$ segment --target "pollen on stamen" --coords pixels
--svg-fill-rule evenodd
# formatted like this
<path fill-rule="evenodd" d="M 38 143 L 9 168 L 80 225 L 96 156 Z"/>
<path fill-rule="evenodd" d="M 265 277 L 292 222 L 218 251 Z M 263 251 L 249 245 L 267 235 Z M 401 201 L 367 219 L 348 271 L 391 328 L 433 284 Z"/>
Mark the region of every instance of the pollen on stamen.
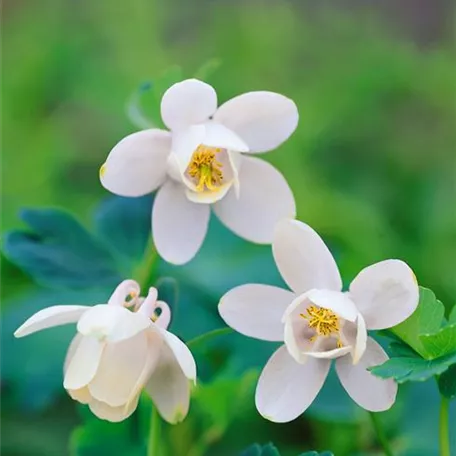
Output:
<path fill-rule="evenodd" d="M 338 333 L 340 328 L 339 319 L 337 315 L 329 309 L 321 308 L 314 306 L 310 306 L 307 310 L 307 314 L 300 314 L 300 316 L 308 321 L 309 328 L 314 329 L 318 335 L 324 336 L 328 336 L 334 333 Z M 339 345 L 340 339 L 338 343 Z"/>
<path fill-rule="evenodd" d="M 194 179 L 197 192 L 203 192 L 206 190 L 213 191 L 217 190 L 222 184 L 223 178 L 223 174 L 222 170 L 223 164 L 216 160 L 216 154 L 222 152 L 221 148 L 208 147 L 201 144 L 193 153 L 190 164 L 188 167 L 188 175 Z"/>

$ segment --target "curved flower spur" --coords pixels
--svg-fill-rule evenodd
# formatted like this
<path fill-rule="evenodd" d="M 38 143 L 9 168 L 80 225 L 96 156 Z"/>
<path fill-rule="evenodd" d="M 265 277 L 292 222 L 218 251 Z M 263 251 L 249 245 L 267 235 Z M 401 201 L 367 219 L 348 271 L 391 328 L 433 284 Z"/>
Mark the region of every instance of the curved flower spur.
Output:
<path fill-rule="evenodd" d="M 152 399 L 160 414 L 167 422 L 174 423 L 183 420 L 188 413 L 190 398 L 190 381 L 196 381 L 196 367 L 194 359 L 187 346 L 174 335 L 166 330 L 171 316 L 169 307 L 162 301 L 157 301 L 157 290 L 151 287 L 146 298 L 141 298 L 139 284 L 132 280 L 126 280 L 117 287 L 107 303 L 93 306 L 67 305 L 58 305 L 41 310 L 26 321 L 15 333 L 15 337 L 22 337 L 47 328 L 77 322 L 77 334 L 73 339 L 68 350 L 64 366 L 64 387 L 73 399 L 88 406 L 97 417 L 114 422 L 122 421 L 131 415 L 136 409 L 141 391 L 145 389 Z"/>
<path fill-rule="evenodd" d="M 207 230 L 211 206 L 220 220 L 237 235 L 256 243 L 272 243 L 274 224 L 283 218 L 294 218 L 296 209 L 293 194 L 281 173 L 268 163 L 250 155 L 272 150 L 288 139 L 298 124 L 298 110 L 293 101 L 277 93 L 263 91 L 251 92 L 235 97 L 217 108 L 217 95 L 212 86 L 192 78 L 171 86 L 165 93 L 161 102 L 162 121 L 171 131 L 152 129 L 130 134 L 114 147 L 100 170 L 101 184 L 115 194 L 132 197 L 144 195 L 158 189 L 152 213 L 152 231 L 157 252 L 167 261 L 176 264 L 184 264 L 192 259 L 203 243 Z"/>
<path fill-rule="evenodd" d="M 336 359 L 336 371 L 343 386 L 357 404 L 370 411 L 382 411 L 391 407 L 395 400 L 398 385 L 392 380 L 385 380 L 374 376 L 367 369 L 388 360 L 387 355 L 378 343 L 367 335 L 367 329 L 383 329 L 395 326 L 410 316 L 418 306 L 419 292 L 416 278 L 407 264 L 399 260 L 385 260 L 363 269 L 351 283 L 348 292 L 342 292 L 342 280 L 334 259 L 319 235 L 307 225 L 295 220 L 283 220 L 277 226 L 272 246 L 275 261 L 282 276 L 292 291 L 262 284 L 248 284 L 237 287 L 225 294 L 219 303 L 219 312 L 227 324 L 244 335 L 268 341 L 285 342 L 271 357 L 262 372 L 256 390 L 256 405 L 259 412 L 270 421 L 285 422 L 293 420 L 308 408 L 322 387 L 330 368 L 331 359 Z"/>

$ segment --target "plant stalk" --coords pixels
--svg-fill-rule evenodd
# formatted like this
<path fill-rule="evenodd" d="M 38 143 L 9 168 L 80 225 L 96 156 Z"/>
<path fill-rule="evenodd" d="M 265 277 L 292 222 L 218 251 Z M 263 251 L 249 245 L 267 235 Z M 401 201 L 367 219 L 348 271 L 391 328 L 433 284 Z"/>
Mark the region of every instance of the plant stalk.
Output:
<path fill-rule="evenodd" d="M 449 408 L 450 400 L 442 395 L 441 397 L 440 413 L 439 426 L 439 431 L 440 453 L 441 456 L 451 456 L 450 449 L 449 421 Z"/>
<path fill-rule="evenodd" d="M 382 448 L 386 456 L 394 456 L 389 443 L 388 438 L 387 438 L 382 425 L 376 412 L 369 412 L 371 419 L 378 441 Z"/>

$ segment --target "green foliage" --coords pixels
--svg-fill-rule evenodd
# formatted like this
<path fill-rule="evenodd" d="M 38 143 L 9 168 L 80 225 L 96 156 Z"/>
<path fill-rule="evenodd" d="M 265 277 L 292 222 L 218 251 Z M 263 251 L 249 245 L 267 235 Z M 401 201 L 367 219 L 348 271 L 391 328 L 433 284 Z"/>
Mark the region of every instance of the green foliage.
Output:
<path fill-rule="evenodd" d="M 425 381 L 432 377 L 441 375 L 443 388 L 448 394 L 452 394 L 452 383 L 449 379 L 453 370 L 452 365 L 456 364 L 456 323 L 447 324 L 444 318 L 444 307 L 431 290 L 420 287 L 420 301 L 416 310 L 406 321 L 389 330 L 396 336 L 408 344 L 408 346 L 400 342 L 395 342 L 389 347 L 392 357 L 382 365 L 371 368 L 371 372 L 382 378 L 393 378 L 400 383 L 411 381 Z"/>
<path fill-rule="evenodd" d="M 433 359 L 450 353 L 456 352 L 456 323 L 449 325 L 442 328 L 434 334 L 421 334 L 420 339 L 429 359 Z"/>
<path fill-rule="evenodd" d="M 407 343 L 411 347 L 425 358 L 432 358 L 423 343 L 421 336 L 436 333 L 441 327 L 444 314 L 444 306 L 436 297 L 433 291 L 420 286 L 420 298 L 418 306 L 414 313 L 405 321 L 389 330 Z"/>
<path fill-rule="evenodd" d="M 259 444 L 254 444 L 242 452 L 239 456 L 280 456 L 280 452 L 277 449 L 272 443 L 269 443 L 261 447 Z M 315 451 L 311 451 L 300 454 L 299 456 L 333 456 L 333 453 L 325 451 L 326 452 L 319 453 Z"/>
<path fill-rule="evenodd" d="M 86 424 L 77 428 L 73 431 L 70 443 L 70 456 L 98 456 L 102 454 L 108 454 L 114 456 L 145 456 L 146 452 L 146 446 L 143 438 L 135 434 L 130 420 L 119 423 L 111 423 L 99 420 L 93 419 Z"/>
<path fill-rule="evenodd" d="M 31 231 L 13 231 L 6 236 L 4 247 L 5 254 L 38 282 L 49 286 L 73 288 L 105 286 L 117 284 L 120 277 L 116 270 L 112 255 L 93 236 L 89 234 L 73 216 L 63 211 L 51 209 L 36 210 L 23 210 L 21 216 L 24 222 L 30 227 Z"/>
<path fill-rule="evenodd" d="M 241 456 L 280 456 L 280 454 L 276 447 L 271 443 L 269 443 L 261 447 L 259 444 L 254 444 L 245 450 L 239 455 Z"/>
<path fill-rule="evenodd" d="M 452 365 L 456 363 L 456 352 L 449 355 L 431 360 L 427 360 L 419 357 L 412 358 L 404 357 L 399 357 L 390 359 L 381 365 L 370 368 L 372 373 L 382 378 L 393 378 L 399 383 L 404 383 L 408 381 L 425 381 L 432 377 L 440 374 L 446 371 Z"/>
<path fill-rule="evenodd" d="M 439 376 L 438 383 L 440 393 L 444 396 L 452 399 L 456 398 L 456 364 L 453 364 L 444 372 Z"/>

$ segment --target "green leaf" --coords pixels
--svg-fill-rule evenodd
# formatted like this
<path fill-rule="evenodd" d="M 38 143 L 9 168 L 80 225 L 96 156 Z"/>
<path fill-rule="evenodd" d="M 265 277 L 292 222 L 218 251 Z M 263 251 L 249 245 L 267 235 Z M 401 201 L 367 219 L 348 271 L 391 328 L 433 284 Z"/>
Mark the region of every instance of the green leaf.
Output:
<path fill-rule="evenodd" d="M 427 353 L 428 359 L 433 359 L 451 353 L 456 352 L 456 323 L 449 325 L 442 328 L 434 334 L 424 334 L 420 335 L 420 340 Z"/>
<path fill-rule="evenodd" d="M 73 456 L 98 456 L 104 454 L 112 456 L 146 456 L 146 446 L 142 437 L 134 432 L 133 419 L 131 418 L 120 423 L 111 423 L 104 421 L 95 419 L 87 421 L 84 425 L 77 428 L 73 431 L 70 442 L 70 454 Z"/>
<path fill-rule="evenodd" d="M 456 323 L 456 304 L 452 309 L 449 316 L 449 324 Z"/>
<path fill-rule="evenodd" d="M 98 207 L 95 214 L 95 228 L 98 235 L 109 247 L 118 260 L 117 262 L 127 275 L 131 272 L 134 266 L 142 260 L 146 247 L 151 236 L 151 215 L 153 200 L 152 194 L 136 198 L 129 198 L 117 196 L 106 198 Z"/>
<path fill-rule="evenodd" d="M 382 378 L 393 378 L 399 383 L 404 383 L 410 381 L 425 381 L 434 376 L 441 374 L 446 371 L 452 364 L 456 363 L 456 352 L 443 357 L 431 360 L 415 357 L 411 358 L 407 357 L 399 357 L 390 359 L 381 365 L 368 369 L 375 375 Z"/>
<path fill-rule="evenodd" d="M 32 229 L 28 231 L 13 231 L 6 235 L 4 250 L 7 257 L 29 274 L 38 282 L 49 286 L 73 288 L 115 286 L 121 279 L 113 257 L 109 251 L 93 236 L 69 213 L 56 209 L 36 209 L 22 211 L 21 218 Z"/>
<path fill-rule="evenodd" d="M 319 453 L 315 451 L 311 451 L 309 452 L 303 453 L 298 456 L 334 456 L 333 453 L 329 452 L 330 451 L 325 451 L 321 453 Z"/>
<path fill-rule="evenodd" d="M 249 447 L 240 454 L 240 456 L 280 456 L 280 454 L 276 447 L 271 443 L 269 443 L 261 447 L 259 444 L 253 444 L 253 445 Z"/>
<path fill-rule="evenodd" d="M 448 398 L 452 399 L 456 398 L 456 364 L 454 364 L 448 368 L 448 370 L 442 373 L 438 380 L 438 384 L 440 393 L 444 396 Z"/>
<path fill-rule="evenodd" d="M 417 352 L 425 358 L 432 358 L 431 354 L 425 348 L 420 338 L 421 334 L 431 334 L 436 332 L 440 329 L 444 315 L 444 307 L 442 303 L 436 299 L 435 294 L 430 290 L 420 286 L 420 298 L 418 306 L 415 312 L 406 320 L 400 324 L 389 330 L 408 344 Z"/>
<path fill-rule="evenodd" d="M 211 75 L 220 67 L 222 63 L 221 59 L 215 58 L 213 58 L 208 61 L 199 67 L 196 71 L 194 75 L 195 78 L 200 80 L 205 81 L 210 78 Z"/>

